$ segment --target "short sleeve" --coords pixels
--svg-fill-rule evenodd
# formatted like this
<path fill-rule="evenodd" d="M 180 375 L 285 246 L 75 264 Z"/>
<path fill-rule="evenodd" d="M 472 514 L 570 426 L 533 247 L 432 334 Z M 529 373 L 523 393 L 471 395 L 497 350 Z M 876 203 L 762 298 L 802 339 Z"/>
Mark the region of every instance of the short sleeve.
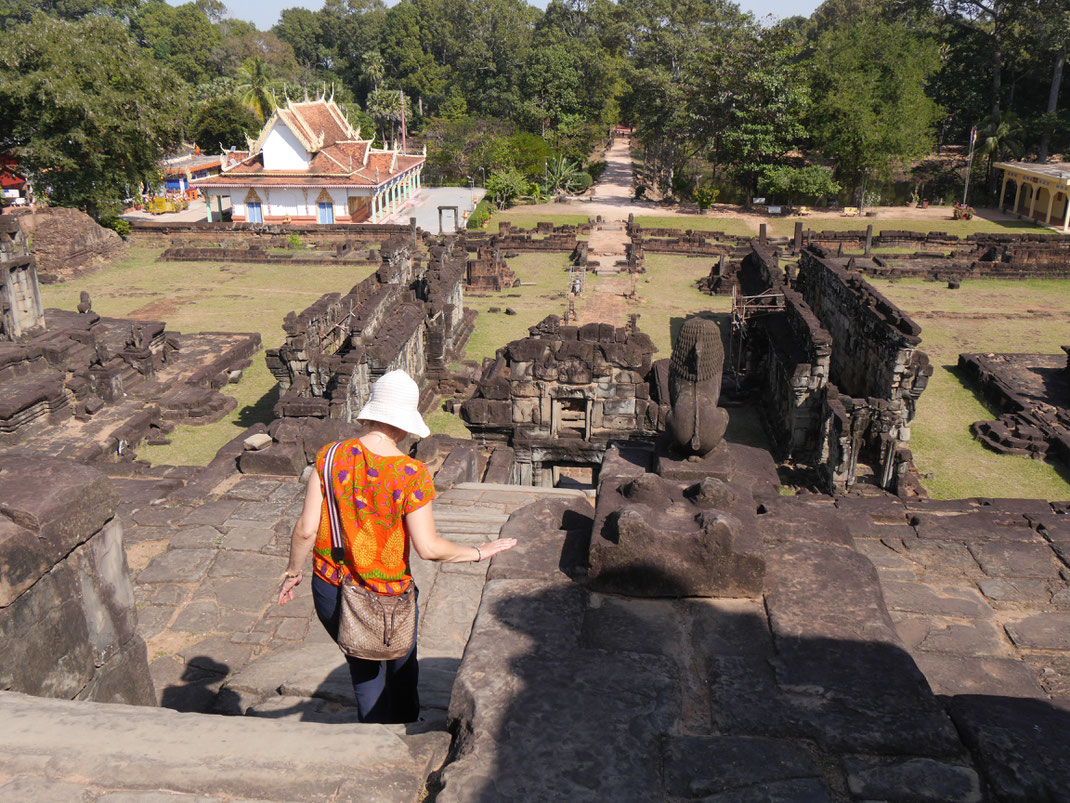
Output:
<path fill-rule="evenodd" d="M 415 473 L 407 488 L 403 513 L 408 514 L 424 506 L 435 497 L 435 488 L 429 471 L 424 463 L 414 461 Z"/>
<path fill-rule="evenodd" d="M 324 476 L 325 464 L 327 454 L 331 447 L 335 443 L 328 443 L 320 449 L 316 456 L 316 468 L 321 478 Z"/>

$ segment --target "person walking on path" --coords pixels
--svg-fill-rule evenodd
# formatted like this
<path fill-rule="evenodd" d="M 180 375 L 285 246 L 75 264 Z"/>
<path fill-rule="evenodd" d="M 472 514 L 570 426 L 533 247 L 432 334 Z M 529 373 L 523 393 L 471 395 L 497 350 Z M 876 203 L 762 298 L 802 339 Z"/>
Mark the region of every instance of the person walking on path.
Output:
<path fill-rule="evenodd" d="M 404 371 L 396 370 L 383 375 L 373 386 L 370 399 L 357 416 L 366 429 L 357 439 L 341 442 L 335 450 L 330 479 L 343 531 L 344 560 L 333 561 L 330 520 L 324 495 L 326 454 L 334 444 L 328 444 L 317 454 L 316 471 L 309 476 L 303 508 L 292 532 L 289 562 L 278 595 L 279 606 L 294 600 L 294 588 L 303 581 L 303 568 L 310 551 L 313 555 L 312 595 L 316 613 L 327 632 L 337 641 L 341 612 L 343 583 L 355 583 L 367 592 L 387 596 L 403 595 L 413 582 L 409 564 L 410 544 L 422 559 L 449 562 L 479 562 L 516 545 L 516 539 L 499 539 L 475 546 L 461 546 L 437 535 L 431 506 L 435 491 L 428 467 L 399 450 L 397 443 L 409 433 L 422 438 L 430 433 L 418 411 L 419 387 Z M 415 722 L 419 713 L 416 637 L 405 656 L 384 662 L 347 656 L 360 722 Z"/>

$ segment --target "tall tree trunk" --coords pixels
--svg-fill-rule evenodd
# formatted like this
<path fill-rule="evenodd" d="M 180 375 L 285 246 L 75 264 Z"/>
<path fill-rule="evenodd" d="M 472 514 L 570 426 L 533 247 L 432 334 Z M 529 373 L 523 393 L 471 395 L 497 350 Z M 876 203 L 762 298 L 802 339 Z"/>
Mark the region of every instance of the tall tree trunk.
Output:
<path fill-rule="evenodd" d="M 1050 115 L 1057 110 L 1058 99 L 1067 52 L 1067 47 L 1064 39 L 1057 51 L 1046 112 Z M 1043 163 L 1047 161 L 1052 130 L 1049 126 L 1044 128 L 1038 152 L 1038 162 Z"/>

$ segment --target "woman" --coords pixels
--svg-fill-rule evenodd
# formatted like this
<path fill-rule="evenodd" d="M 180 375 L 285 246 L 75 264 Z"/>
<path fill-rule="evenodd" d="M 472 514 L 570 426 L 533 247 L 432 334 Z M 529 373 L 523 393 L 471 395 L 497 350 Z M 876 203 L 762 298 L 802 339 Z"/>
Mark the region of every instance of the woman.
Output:
<path fill-rule="evenodd" d="M 427 466 L 403 453 L 396 444 L 408 433 L 424 438 L 430 433 L 418 411 L 419 388 L 403 370 L 386 373 L 373 386 L 370 399 L 357 418 L 367 428 L 361 436 L 338 446 L 332 467 L 332 484 L 342 523 L 345 558 L 339 565 L 332 560 L 330 525 L 324 497 L 325 458 L 331 443 L 317 454 L 316 471 L 309 477 L 303 509 L 293 529 L 289 562 L 278 597 L 280 606 L 294 599 L 293 589 L 304 579 L 302 569 L 311 549 L 313 556 L 312 594 L 317 616 L 331 637 L 337 640 L 343 582 L 355 582 L 370 592 L 390 596 L 404 593 L 413 581 L 409 565 L 410 542 L 422 559 L 451 562 L 478 562 L 516 545 L 516 539 L 500 539 L 475 546 L 458 545 L 436 535 L 431 502 L 436 494 Z M 347 657 L 361 722 L 415 722 L 419 714 L 417 651 L 415 641 L 406 656 L 386 662 Z"/>

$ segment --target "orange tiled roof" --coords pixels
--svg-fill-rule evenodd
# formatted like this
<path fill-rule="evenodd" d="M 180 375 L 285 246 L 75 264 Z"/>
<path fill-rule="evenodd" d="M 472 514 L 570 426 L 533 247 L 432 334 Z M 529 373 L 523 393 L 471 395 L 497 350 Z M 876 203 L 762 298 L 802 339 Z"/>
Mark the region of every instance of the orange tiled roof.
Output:
<path fill-rule="evenodd" d="M 231 154 L 223 174 L 195 181 L 201 187 L 248 186 L 357 186 L 374 187 L 385 183 L 395 176 L 423 163 L 426 157 L 389 151 L 373 151 L 369 140 L 356 139 L 357 134 L 334 102 L 322 99 L 290 104 L 276 109 L 251 153 Z M 265 170 L 260 146 L 274 120 L 282 121 L 309 149 L 312 156 L 308 169 L 303 171 Z"/>

